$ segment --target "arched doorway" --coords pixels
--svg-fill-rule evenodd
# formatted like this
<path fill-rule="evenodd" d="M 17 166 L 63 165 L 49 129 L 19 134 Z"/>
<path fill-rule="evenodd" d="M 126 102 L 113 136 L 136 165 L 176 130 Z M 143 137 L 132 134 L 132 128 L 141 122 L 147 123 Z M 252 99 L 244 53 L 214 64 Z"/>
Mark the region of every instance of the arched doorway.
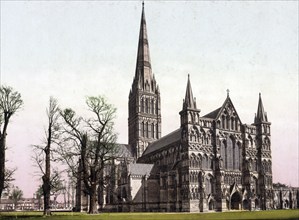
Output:
<path fill-rule="evenodd" d="M 208 206 L 209 204 L 209 210 L 214 210 L 214 201 L 212 200 L 210 200 Z"/>
<path fill-rule="evenodd" d="M 232 195 L 231 200 L 231 209 L 235 210 L 239 210 L 240 208 L 241 201 L 241 197 L 239 193 L 237 192 L 236 192 Z"/>

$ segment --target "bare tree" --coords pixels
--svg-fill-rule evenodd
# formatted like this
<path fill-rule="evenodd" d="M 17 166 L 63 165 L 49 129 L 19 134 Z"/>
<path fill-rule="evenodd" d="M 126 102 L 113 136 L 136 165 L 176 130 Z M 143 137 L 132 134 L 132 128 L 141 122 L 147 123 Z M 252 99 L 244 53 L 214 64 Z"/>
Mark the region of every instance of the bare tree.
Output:
<path fill-rule="evenodd" d="M 11 193 L 11 198 L 13 201 L 14 206 L 14 210 L 16 210 L 18 203 L 22 198 L 23 196 L 23 191 L 18 188 L 19 187 L 14 187 Z"/>
<path fill-rule="evenodd" d="M 16 168 L 8 169 L 10 168 L 5 168 L 4 183 L 4 189 L 9 188 L 11 183 L 11 182 L 15 180 L 13 177 L 13 175 L 17 169 Z"/>
<path fill-rule="evenodd" d="M 89 214 L 98 213 L 97 207 L 98 189 L 103 196 L 103 173 L 106 162 L 110 160 L 117 151 L 116 142 L 117 135 L 115 134 L 113 129 L 114 125 L 113 120 L 115 117 L 116 110 L 112 105 L 108 104 L 104 97 L 99 96 L 97 97 L 87 97 L 86 103 L 90 112 L 93 117 L 84 120 L 82 117 L 77 117 L 75 113 L 72 109 L 66 109 L 60 112 L 64 122 L 63 127 L 66 145 L 61 146 L 61 154 L 64 159 L 78 179 L 78 181 L 83 181 L 85 191 L 89 196 Z"/>
<path fill-rule="evenodd" d="M 58 171 L 56 169 L 51 176 L 51 159 L 56 159 L 53 156 L 53 151 L 52 147 L 53 143 L 57 142 L 59 134 L 58 132 L 59 130 L 58 122 L 59 114 L 59 110 L 57 100 L 50 96 L 49 107 L 46 109 L 48 122 L 47 129 L 45 132 L 45 145 L 34 145 L 33 148 L 35 154 L 33 158 L 34 161 L 39 168 L 43 175 L 42 178 L 43 183 L 42 186 L 44 201 L 44 215 L 50 215 L 50 202 L 51 190 L 53 191 L 59 182 L 60 176 Z"/>
<path fill-rule="evenodd" d="M 21 94 L 16 91 L 14 91 L 12 87 L 6 86 L 1 86 L 0 89 L 0 197 L 1 197 L 3 189 L 5 188 L 5 179 L 9 179 L 4 175 L 9 173 L 6 172 L 5 165 L 5 158 L 6 142 L 7 130 L 11 117 L 22 107 L 23 103 L 23 102 L 21 98 Z"/>

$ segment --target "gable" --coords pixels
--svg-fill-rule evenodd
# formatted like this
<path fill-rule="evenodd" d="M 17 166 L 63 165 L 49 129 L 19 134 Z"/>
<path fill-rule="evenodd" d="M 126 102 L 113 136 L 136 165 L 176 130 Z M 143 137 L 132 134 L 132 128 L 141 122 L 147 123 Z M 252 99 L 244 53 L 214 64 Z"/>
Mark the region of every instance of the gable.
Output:
<path fill-rule="evenodd" d="M 230 98 L 228 96 L 225 101 L 221 107 L 204 116 L 204 117 L 209 118 L 215 119 L 217 123 L 217 127 L 220 127 L 226 129 L 232 128 L 230 129 L 234 130 L 240 130 L 239 128 L 242 123 L 234 106 Z"/>
<path fill-rule="evenodd" d="M 235 130 L 240 130 L 240 126 L 242 123 L 234 106 L 230 98 L 228 96 L 224 103 L 216 118 L 217 123 L 222 125 L 221 127 L 223 128 Z"/>

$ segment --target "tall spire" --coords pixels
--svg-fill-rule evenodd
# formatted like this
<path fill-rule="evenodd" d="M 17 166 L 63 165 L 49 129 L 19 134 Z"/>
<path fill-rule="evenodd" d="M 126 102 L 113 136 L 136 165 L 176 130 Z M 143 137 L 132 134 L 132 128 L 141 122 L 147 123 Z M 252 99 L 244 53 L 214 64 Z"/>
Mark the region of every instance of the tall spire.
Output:
<path fill-rule="evenodd" d="M 141 19 L 139 36 L 138 49 L 137 56 L 136 71 L 135 76 L 139 78 L 140 79 L 142 83 L 146 83 L 147 80 L 149 84 L 150 83 L 152 79 L 151 63 L 149 50 L 149 46 L 147 32 L 145 16 L 144 7 L 144 1 L 142 4 L 142 12 Z"/>
<path fill-rule="evenodd" d="M 262 102 L 261 93 L 259 93 L 259 99 L 257 112 L 255 120 L 255 123 L 266 122 L 268 122 L 267 116 L 265 111 L 264 110 L 263 104 Z"/>
<path fill-rule="evenodd" d="M 161 101 L 159 88 L 156 82 L 154 75 L 152 74 L 148 40 L 144 8 L 144 3 L 142 3 L 142 9 L 140 27 L 138 45 L 136 67 L 134 78 L 129 96 L 129 100 L 128 104 L 129 110 L 128 126 L 129 130 L 128 134 L 129 138 L 129 144 L 136 159 L 140 157 L 149 144 L 161 137 Z"/>
<path fill-rule="evenodd" d="M 193 96 L 190 80 L 190 77 L 188 73 L 188 78 L 186 91 L 185 98 L 183 105 L 183 109 L 189 108 L 190 109 L 196 109 L 196 102 L 194 97 Z"/>

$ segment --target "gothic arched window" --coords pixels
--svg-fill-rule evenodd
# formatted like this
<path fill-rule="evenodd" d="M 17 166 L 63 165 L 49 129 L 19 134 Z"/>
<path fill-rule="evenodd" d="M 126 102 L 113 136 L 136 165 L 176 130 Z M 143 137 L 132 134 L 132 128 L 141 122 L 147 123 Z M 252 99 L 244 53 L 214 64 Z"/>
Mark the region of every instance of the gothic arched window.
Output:
<path fill-rule="evenodd" d="M 145 137 L 149 137 L 148 133 L 149 131 L 148 123 L 146 121 L 145 128 Z"/>
<path fill-rule="evenodd" d="M 208 169 L 208 157 L 205 153 L 203 156 L 202 165 L 202 166 L 204 169 Z"/>
<path fill-rule="evenodd" d="M 240 152 L 238 144 L 236 144 L 234 150 L 234 168 L 235 170 L 239 170 L 240 168 Z"/>
<path fill-rule="evenodd" d="M 225 117 L 226 116 L 222 115 L 222 128 L 225 129 L 226 127 L 226 122 Z"/>
<path fill-rule="evenodd" d="M 154 114 L 155 114 L 155 106 L 154 99 L 152 99 L 151 106 L 151 113 Z"/>
<path fill-rule="evenodd" d="M 211 144 L 211 135 L 212 134 L 208 133 L 206 139 L 206 144 Z"/>
<path fill-rule="evenodd" d="M 226 126 L 226 130 L 227 128 L 229 131 L 230 127 L 230 118 L 231 117 L 227 116 Z"/>
<path fill-rule="evenodd" d="M 201 168 L 202 168 L 202 158 L 200 154 L 198 154 L 198 167 Z"/>
<path fill-rule="evenodd" d="M 145 125 L 143 121 L 142 124 L 141 128 L 142 132 L 142 136 L 145 137 Z"/>
<path fill-rule="evenodd" d="M 151 130 L 151 137 L 154 138 L 155 138 L 155 133 L 154 129 L 155 127 L 153 122 L 151 126 L 152 127 Z"/>
<path fill-rule="evenodd" d="M 230 136 L 227 140 L 227 169 L 233 169 L 234 151 L 234 145 L 233 141 L 231 137 Z"/>
<path fill-rule="evenodd" d="M 145 90 L 148 91 L 150 90 L 150 86 L 148 82 L 148 80 L 146 80 L 145 85 Z"/>
<path fill-rule="evenodd" d="M 227 168 L 227 160 L 226 149 L 225 142 L 223 141 L 221 141 L 220 152 L 220 153 L 223 163 L 224 168 Z"/>
<path fill-rule="evenodd" d="M 141 112 L 144 112 L 144 99 L 142 97 L 141 102 Z"/>
<path fill-rule="evenodd" d="M 266 150 L 270 150 L 270 140 L 267 136 L 264 140 L 264 147 Z"/>
<path fill-rule="evenodd" d="M 148 113 L 149 113 L 148 110 L 149 110 L 149 106 L 148 99 L 146 97 L 145 104 L 145 112 Z"/>

